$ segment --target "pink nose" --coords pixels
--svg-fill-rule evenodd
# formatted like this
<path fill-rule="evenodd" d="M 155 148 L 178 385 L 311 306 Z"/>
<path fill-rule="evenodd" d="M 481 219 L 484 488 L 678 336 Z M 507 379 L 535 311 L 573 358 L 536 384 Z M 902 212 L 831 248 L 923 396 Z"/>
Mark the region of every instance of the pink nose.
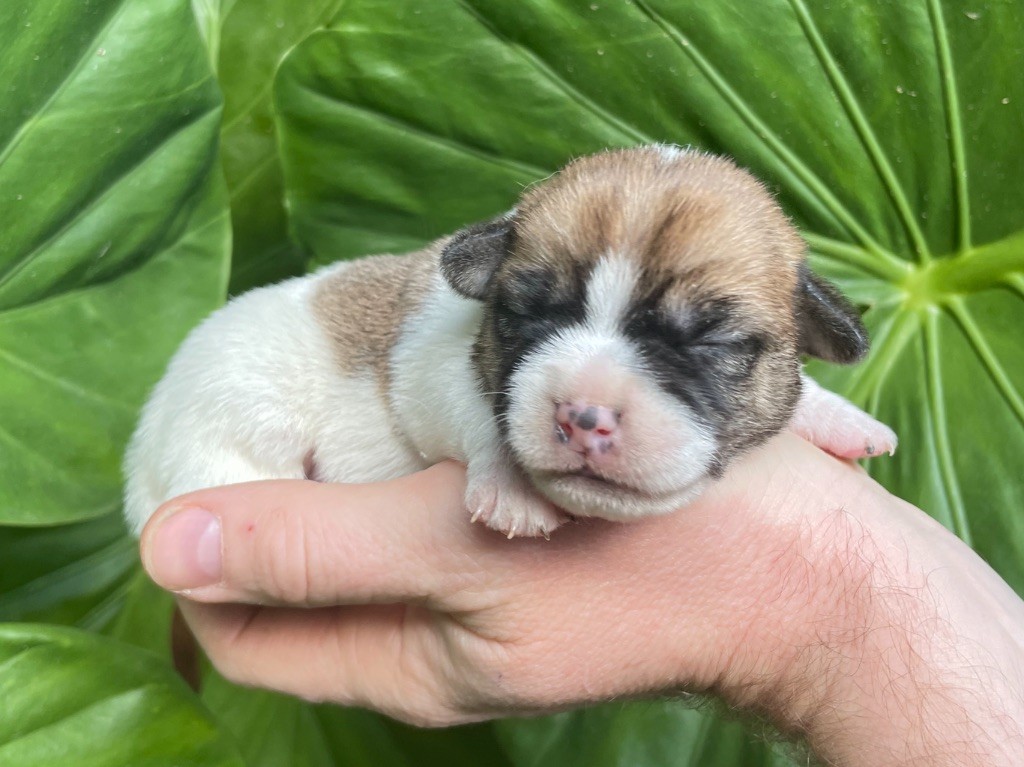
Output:
<path fill-rule="evenodd" d="M 615 445 L 619 434 L 620 413 L 607 407 L 576 401 L 559 403 L 555 411 L 556 436 L 560 442 L 576 452 L 595 457 L 609 453 Z"/>

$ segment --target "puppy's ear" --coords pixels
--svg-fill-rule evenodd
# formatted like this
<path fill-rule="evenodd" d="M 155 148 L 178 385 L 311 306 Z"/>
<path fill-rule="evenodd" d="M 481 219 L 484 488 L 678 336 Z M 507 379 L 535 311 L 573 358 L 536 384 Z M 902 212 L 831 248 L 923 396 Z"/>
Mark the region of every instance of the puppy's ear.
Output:
<path fill-rule="evenodd" d="M 799 271 L 795 305 L 800 351 L 827 361 L 839 363 L 850 363 L 858 361 L 867 353 L 869 346 L 867 333 L 856 310 L 834 285 L 815 275 L 804 262 Z"/>
<path fill-rule="evenodd" d="M 456 233 L 443 250 L 440 257 L 440 272 L 455 291 L 468 298 L 479 300 L 483 299 L 493 276 L 512 246 L 513 230 L 513 214 L 509 213 L 494 219 L 472 225 Z"/>

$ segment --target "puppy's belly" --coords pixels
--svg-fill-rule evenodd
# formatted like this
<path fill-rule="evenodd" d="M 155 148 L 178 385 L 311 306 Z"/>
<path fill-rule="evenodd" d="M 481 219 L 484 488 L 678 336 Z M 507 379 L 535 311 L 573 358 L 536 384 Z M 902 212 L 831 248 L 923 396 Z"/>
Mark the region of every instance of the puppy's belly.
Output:
<path fill-rule="evenodd" d="M 311 313 L 309 300 L 315 277 L 309 276 L 247 293 L 215 313 L 187 338 L 147 403 L 126 454 L 125 518 L 136 535 L 161 503 L 182 493 L 217 485 L 265 479 L 306 477 L 309 469 L 318 480 L 349 482 L 377 481 L 407 474 L 424 466 L 421 459 L 392 427 L 386 400 L 371 372 L 342 372 L 325 334 Z"/>

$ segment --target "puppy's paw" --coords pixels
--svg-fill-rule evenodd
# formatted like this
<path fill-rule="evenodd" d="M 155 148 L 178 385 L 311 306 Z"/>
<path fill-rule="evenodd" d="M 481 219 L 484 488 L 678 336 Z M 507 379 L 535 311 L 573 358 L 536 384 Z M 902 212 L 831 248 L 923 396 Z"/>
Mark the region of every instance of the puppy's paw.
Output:
<path fill-rule="evenodd" d="M 888 427 L 840 396 L 819 387 L 809 379 L 805 379 L 803 392 L 795 414 L 789 426 L 791 430 L 827 452 L 840 458 L 855 459 L 877 456 L 887 452 L 890 456 L 895 452 L 898 442 L 896 434 Z"/>
<path fill-rule="evenodd" d="M 527 481 L 504 472 L 496 473 L 470 480 L 466 495 L 466 504 L 473 522 L 479 521 L 510 538 L 518 536 L 527 537 L 549 537 L 550 533 L 567 521 L 568 517 L 538 493 Z"/>

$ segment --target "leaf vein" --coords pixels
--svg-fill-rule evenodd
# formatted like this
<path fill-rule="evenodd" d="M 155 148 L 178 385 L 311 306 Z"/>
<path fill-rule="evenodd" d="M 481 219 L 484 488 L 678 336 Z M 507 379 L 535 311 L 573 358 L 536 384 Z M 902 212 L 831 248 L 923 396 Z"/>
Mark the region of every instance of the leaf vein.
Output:
<path fill-rule="evenodd" d="M 1020 424 L 1024 427 L 1024 401 L 1011 381 L 968 310 L 960 298 L 951 298 L 947 303 L 949 313 L 959 325 L 965 336 Z"/>
<path fill-rule="evenodd" d="M 186 123 L 167 134 L 145 154 L 110 180 L 87 204 L 80 208 L 56 231 L 26 254 L 12 264 L 0 278 L 0 290 L 32 263 L 48 246 L 57 241 L 70 230 L 85 216 L 97 208 L 113 191 L 120 183 L 143 167 L 174 138 L 202 124 L 208 116 L 217 112 L 220 107 L 215 104 L 204 112 L 198 113 L 196 119 Z M 205 174 L 197 174 L 197 179 L 205 178 Z"/>
<path fill-rule="evenodd" d="M 778 162 L 792 175 L 790 182 L 795 190 L 801 190 L 807 199 L 828 211 L 832 218 L 866 249 L 878 258 L 899 262 L 896 258 L 883 249 L 809 167 L 745 104 L 740 96 L 709 61 L 697 49 L 693 42 L 676 27 L 650 7 L 646 0 L 634 0 L 634 5 L 661 28 L 695 65 L 743 121 L 773 154 Z"/>
<path fill-rule="evenodd" d="M 940 78 L 944 97 L 950 156 L 953 175 L 953 197 L 956 213 L 957 238 L 960 252 L 967 252 L 971 246 L 971 229 L 970 206 L 964 136 L 951 49 L 943 16 L 937 0 L 928 0 L 928 8 L 938 59 Z"/>
<path fill-rule="evenodd" d="M 803 0 L 789 0 L 808 41 L 831 84 L 837 97 L 881 179 L 884 186 L 894 204 L 907 233 L 921 259 L 927 261 L 930 257 L 927 242 L 910 206 L 904 191 L 859 102 L 814 22 Z"/>
<path fill-rule="evenodd" d="M 966 543 L 973 546 L 971 532 L 958 481 L 956 476 L 943 400 L 943 389 L 940 366 L 940 353 L 938 337 L 938 310 L 930 309 L 927 313 L 922 328 L 925 351 L 924 355 L 927 393 L 927 404 L 935 430 L 935 440 L 940 466 L 940 474 L 944 491 L 953 513 L 952 521 L 955 533 Z"/>
<path fill-rule="evenodd" d="M 35 112 L 27 116 L 18 129 L 4 147 L 0 151 L 0 164 L 1 166 L 20 143 L 24 137 L 40 118 L 60 96 L 86 63 L 92 59 L 98 41 L 114 26 L 126 9 L 133 4 L 123 1 L 119 8 L 113 12 L 83 48 L 84 52 L 80 58 L 76 61 L 60 83 Z"/>
<path fill-rule="evenodd" d="M 456 4 L 472 17 L 490 34 L 519 55 L 539 74 L 572 101 L 631 140 L 642 143 L 652 143 L 655 139 L 633 126 L 623 121 L 602 107 L 587 94 L 579 89 L 559 74 L 535 51 L 511 39 L 465 0 L 456 0 Z"/>
<path fill-rule="evenodd" d="M 402 120 L 364 105 L 333 97 L 314 89 L 304 82 L 296 80 L 297 86 L 309 94 L 312 98 L 327 102 L 336 108 L 367 116 L 401 132 L 409 134 L 429 143 L 434 143 L 485 162 L 505 168 L 517 174 L 526 176 L 531 179 L 547 177 L 551 174 L 551 170 L 498 155 L 453 138 L 434 133 L 419 125 Z"/>
<path fill-rule="evenodd" d="M 99 392 L 88 389 L 67 378 L 49 372 L 12 353 L 0 346 L 0 356 L 7 360 L 11 364 L 31 375 L 38 378 L 81 398 L 90 400 L 125 411 L 134 411 L 134 408 Z"/>

